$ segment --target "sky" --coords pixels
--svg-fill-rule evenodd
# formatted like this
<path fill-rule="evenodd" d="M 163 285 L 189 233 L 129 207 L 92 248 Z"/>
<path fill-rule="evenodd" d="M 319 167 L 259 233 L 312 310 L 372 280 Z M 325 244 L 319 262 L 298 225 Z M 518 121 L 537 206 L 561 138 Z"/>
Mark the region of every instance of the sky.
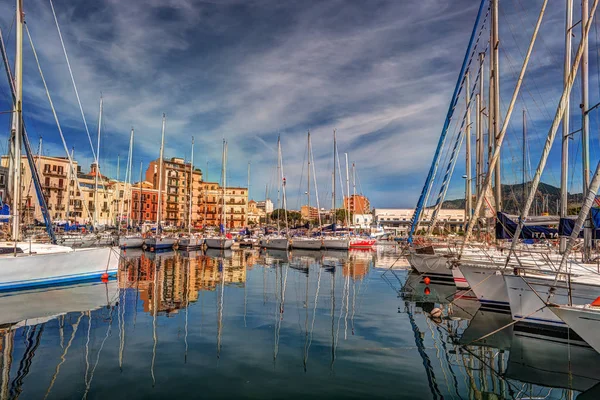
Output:
<path fill-rule="evenodd" d="M 284 173 L 286 177 L 289 209 L 305 204 L 307 131 L 311 132 L 320 206 L 330 206 L 333 160 L 333 132 L 336 128 L 343 173 L 344 152 L 356 167 L 356 192 L 366 194 L 375 208 L 414 207 L 433 156 L 477 12 L 478 0 L 364 1 L 340 0 L 309 1 L 225 0 L 219 1 L 169 0 L 117 1 L 53 0 L 92 142 L 96 145 L 100 94 L 104 101 L 99 165 L 104 173 L 115 178 L 120 155 L 120 178 L 124 178 L 130 130 L 134 128 L 133 181 L 159 153 L 162 114 L 166 113 L 165 157 L 191 158 L 191 137 L 195 138 L 194 163 L 212 181 L 220 179 L 222 140 L 228 140 L 227 184 L 246 187 L 250 162 L 250 198 L 276 197 L 277 136 L 281 137 Z M 504 183 L 520 182 L 522 173 L 521 114 L 526 109 L 528 121 L 528 168 L 534 169 L 562 88 L 564 8 L 550 3 L 511 124 L 502 161 Z M 24 1 L 26 20 L 68 145 L 85 171 L 94 159 L 50 6 L 50 1 Z M 502 111 L 504 115 L 542 0 L 502 0 L 500 12 Z M 44 154 L 61 156 L 65 154 L 26 35 L 24 49 L 24 116 L 33 147 L 42 136 Z M 12 61 L 14 50 L 14 2 L 0 2 L 0 25 Z M 590 105 L 600 98 L 598 80 L 598 28 L 594 25 L 590 42 Z M 464 196 L 464 145 L 447 198 Z M 581 141 L 575 134 L 572 141 L 571 191 L 579 191 L 581 165 L 576 161 Z M 555 145 L 544 181 L 559 185 L 559 149 Z M 597 112 L 591 114 L 592 170 L 597 163 Z M 0 152 L 6 154 L 9 116 L 0 113 Z M 579 129 L 579 86 L 575 86 L 572 105 L 572 130 Z M 10 110 L 9 90 L 4 75 L 0 81 L 0 110 Z M 450 144 L 465 112 L 463 97 L 449 131 Z M 479 49 L 487 48 L 488 30 L 484 26 Z M 574 49 L 579 41 L 577 26 L 574 31 Z M 445 170 L 444 152 L 440 169 Z M 581 10 L 575 9 L 575 23 Z"/>

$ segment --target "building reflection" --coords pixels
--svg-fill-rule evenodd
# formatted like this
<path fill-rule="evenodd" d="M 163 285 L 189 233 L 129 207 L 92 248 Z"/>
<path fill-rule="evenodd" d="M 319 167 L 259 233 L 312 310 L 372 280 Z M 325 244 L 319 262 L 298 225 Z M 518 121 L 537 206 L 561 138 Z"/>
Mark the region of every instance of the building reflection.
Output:
<path fill-rule="evenodd" d="M 121 289 L 133 288 L 139 291 L 139 298 L 142 302 L 144 312 L 153 313 L 155 303 L 157 307 L 157 312 L 169 315 L 175 314 L 189 304 L 198 301 L 199 291 L 215 291 L 218 285 L 222 282 L 226 285 L 245 286 L 247 269 L 251 269 L 256 262 L 256 256 L 250 252 L 238 252 L 230 253 L 230 257 L 218 257 L 208 256 L 200 252 L 172 252 L 155 254 L 151 253 L 143 253 L 137 257 L 132 257 L 122 262 L 119 271 L 119 285 Z M 155 281 L 158 287 L 154 287 Z M 158 298 L 154 298 L 155 293 Z"/>

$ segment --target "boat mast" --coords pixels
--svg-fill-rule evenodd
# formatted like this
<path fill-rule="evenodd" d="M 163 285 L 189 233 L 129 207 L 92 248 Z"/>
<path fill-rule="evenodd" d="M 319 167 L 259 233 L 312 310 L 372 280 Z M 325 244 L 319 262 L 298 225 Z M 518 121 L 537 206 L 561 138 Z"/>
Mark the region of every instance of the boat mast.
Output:
<path fill-rule="evenodd" d="M 139 210 L 138 227 L 141 227 L 142 223 L 142 206 L 143 205 L 142 198 L 143 192 L 142 179 L 142 175 L 143 163 L 144 162 L 140 161 L 140 165 L 139 186 Z"/>
<path fill-rule="evenodd" d="M 490 91 L 493 96 L 493 102 L 490 100 L 490 114 L 492 117 L 492 125 L 490 125 L 490 140 L 494 140 L 494 147 L 500 147 L 499 135 L 500 131 L 500 93 L 499 70 L 499 39 L 498 18 L 499 20 L 498 0 L 491 0 L 492 16 L 491 42 L 492 46 L 491 51 L 491 86 Z M 501 166 L 501 161 L 497 162 L 494 170 L 495 174 L 495 195 L 496 211 L 502 211 Z"/>
<path fill-rule="evenodd" d="M 277 208 L 278 212 L 277 219 L 277 229 L 279 235 L 280 233 L 281 203 L 280 205 L 281 199 L 280 194 L 282 185 L 281 170 L 281 153 L 280 136 L 278 136 L 277 145 L 278 150 L 277 171 L 277 179 L 278 183 L 277 188 Z"/>
<path fill-rule="evenodd" d="M 251 161 L 248 161 L 247 174 L 247 185 L 248 197 L 249 201 L 251 199 L 250 192 L 250 179 L 251 165 Z"/>
<path fill-rule="evenodd" d="M 161 207 L 162 179 L 163 160 L 164 148 L 165 125 L 166 123 L 166 116 L 163 112 L 162 122 L 161 137 L 161 142 L 159 160 L 158 192 L 157 205 L 157 229 L 156 234 L 159 234 L 160 228 L 160 224 L 162 215 L 161 211 Z"/>
<path fill-rule="evenodd" d="M 310 201 L 310 188 L 311 184 L 310 179 L 311 178 L 310 171 L 311 166 L 310 153 L 310 131 L 308 131 L 307 142 L 307 170 L 308 168 L 307 177 L 307 207 L 308 225 L 310 230 L 310 218 L 311 214 Z M 308 237 L 308 233 L 307 231 L 307 235 Z"/>
<path fill-rule="evenodd" d="M 522 204 L 525 204 L 527 194 L 526 193 L 526 168 L 527 152 L 526 154 L 527 148 L 527 128 L 526 111 L 527 110 L 523 109 L 522 114 L 523 114 L 522 123 L 523 124 L 522 129 L 523 133 L 522 142 L 523 151 L 522 160 L 522 185 L 523 183 L 522 192 Z"/>
<path fill-rule="evenodd" d="M 566 99 L 566 107 L 564 113 L 562 124 L 562 137 L 561 160 L 561 167 L 560 218 L 566 218 L 568 214 L 568 157 L 570 134 L 570 95 Z M 571 30 L 572 26 L 572 22 L 573 0 L 566 0 L 565 25 L 565 48 L 563 74 L 564 85 L 566 85 L 568 80 L 571 64 L 572 34 Z M 567 238 L 561 236 L 559 248 L 561 254 L 565 252 L 567 242 Z"/>
<path fill-rule="evenodd" d="M 472 202 L 472 188 L 471 165 L 471 104 L 470 92 L 469 71 L 467 71 L 465 78 L 465 82 L 467 90 L 465 91 L 466 111 L 466 125 L 465 129 L 466 151 L 466 160 L 465 169 L 466 167 L 465 192 L 466 199 L 465 204 L 465 221 L 471 218 Z"/>
<path fill-rule="evenodd" d="M 484 87 L 484 61 L 485 53 L 479 53 L 479 90 L 476 96 L 476 154 L 476 199 L 483 195 L 482 190 L 482 183 L 484 175 L 484 148 L 483 125 L 483 109 Z"/>
<path fill-rule="evenodd" d="M 349 229 L 350 225 L 350 219 L 349 215 L 350 207 L 350 199 L 349 178 L 349 173 L 348 154 L 344 152 L 346 164 L 346 192 L 348 201 L 347 202 L 346 219 L 346 223 Z"/>
<path fill-rule="evenodd" d="M 584 44 L 584 48 L 581 63 L 581 90 L 582 98 L 581 102 L 582 118 L 582 159 L 583 177 L 582 182 L 583 186 L 582 193 L 587 193 L 590 182 L 589 143 L 589 92 L 588 88 L 589 82 L 589 68 L 588 64 L 589 58 L 589 39 Z M 583 262 L 588 262 L 591 257 L 590 253 L 592 240 L 591 233 L 591 224 L 588 217 L 588 223 L 585 224 L 584 233 Z M 589 11 L 588 0 L 582 0 L 581 5 L 582 16 L 581 20 L 582 36 L 585 34 L 585 26 L 589 18 Z"/>
<path fill-rule="evenodd" d="M 13 216 L 12 225 L 12 240 L 19 241 L 21 236 L 20 229 L 21 176 L 21 145 L 22 121 L 22 102 L 23 80 L 23 63 L 22 53 L 23 33 L 24 13 L 22 9 L 22 0 L 16 0 L 16 46 L 15 63 L 14 67 L 15 71 L 15 100 L 11 131 L 13 160 L 12 169 L 10 172 L 12 175 L 12 212 Z"/>
<path fill-rule="evenodd" d="M 191 161 L 190 164 L 189 198 L 188 221 L 188 235 L 191 235 L 192 217 L 192 210 L 193 200 L 192 196 L 193 182 L 193 173 L 194 151 L 194 138 L 192 135 Z"/>
<path fill-rule="evenodd" d="M 99 157 L 100 146 L 101 130 L 102 121 L 103 105 L 103 99 L 101 94 L 100 98 L 99 115 L 98 125 L 97 142 L 97 147 L 95 161 L 95 177 L 94 200 L 94 219 L 93 223 L 94 229 L 97 229 L 98 223 L 98 191 Z"/>
<path fill-rule="evenodd" d="M 336 186 L 335 182 L 336 182 L 335 178 L 336 172 L 336 131 L 334 128 L 333 135 L 333 168 L 332 191 L 332 219 L 334 225 L 337 221 L 336 208 Z M 334 226 L 334 232 L 335 230 L 335 224 Z"/>
<path fill-rule="evenodd" d="M 227 228 L 227 221 L 226 198 L 226 194 L 227 184 L 226 175 L 227 153 L 227 142 L 224 138 L 223 143 L 222 168 L 223 190 L 223 202 L 222 200 L 223 207 L 222 220 L 223 228 L 223 234 L 226 234 Z"/>

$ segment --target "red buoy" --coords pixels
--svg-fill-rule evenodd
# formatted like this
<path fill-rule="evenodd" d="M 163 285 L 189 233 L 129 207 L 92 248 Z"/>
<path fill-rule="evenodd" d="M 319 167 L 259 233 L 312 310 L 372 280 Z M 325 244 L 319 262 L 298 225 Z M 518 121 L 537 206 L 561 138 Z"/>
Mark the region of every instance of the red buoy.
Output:
<path fill-rule="evenodd" d="M 103 281 L 107 281 L 109 277 L 109 274 L 107 273 L 103 273 L 101 276 L 101 280 Z"/>
<path fill-rule="evenodd" d="M 429 287 L 426 287 L 424 290 L 424 294 L 426 295 L 430 295 L 431 292 Z"/>
<path fill-rule="evenodd" d="M 430 279 L 429 277 L 425 277 L 424 280 L 423 280 L 426 285 L 429 285 L 430 283 Z"/>
<path fill-rule="evenodd" d="M 591 303 L 591 306 L 596 307 L 600 307 L 600 297 L 599 297 Z"/>

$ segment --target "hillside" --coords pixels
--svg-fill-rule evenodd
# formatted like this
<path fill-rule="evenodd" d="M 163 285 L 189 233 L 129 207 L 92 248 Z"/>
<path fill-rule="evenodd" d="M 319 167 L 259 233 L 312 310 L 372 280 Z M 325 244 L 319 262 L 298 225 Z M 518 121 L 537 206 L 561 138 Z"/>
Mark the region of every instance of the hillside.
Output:
<path fill-rule="evenodd" d="M 541 182 L 539 185 L 534 203 L 532 206 L 532 214 L 540 213 L 546 209 L 546 203 L 549 214 L 557 214 L 558 205 L 560 200 L 560 189 L 552 185 Z M 515 184 L 513 185 L 502 185 L 502 193 L 505 211 L 511 214 L 518 214 L 520 211 L 520 207 L 524 202 L 523 192 L 524 184 Z M 581 193 L 569 194 L 568 198 L 569 208 L 569 213 L 575 214 L 580 206 L 583 198 Z M 448 200 L 443 203 L 443 208 L 450 209 L 463 209 L 465 206 L 465 199 L 456 199 L 452 200 Z M 527 182 L 526 187 L 530 187 L 531 183 Z"/>

